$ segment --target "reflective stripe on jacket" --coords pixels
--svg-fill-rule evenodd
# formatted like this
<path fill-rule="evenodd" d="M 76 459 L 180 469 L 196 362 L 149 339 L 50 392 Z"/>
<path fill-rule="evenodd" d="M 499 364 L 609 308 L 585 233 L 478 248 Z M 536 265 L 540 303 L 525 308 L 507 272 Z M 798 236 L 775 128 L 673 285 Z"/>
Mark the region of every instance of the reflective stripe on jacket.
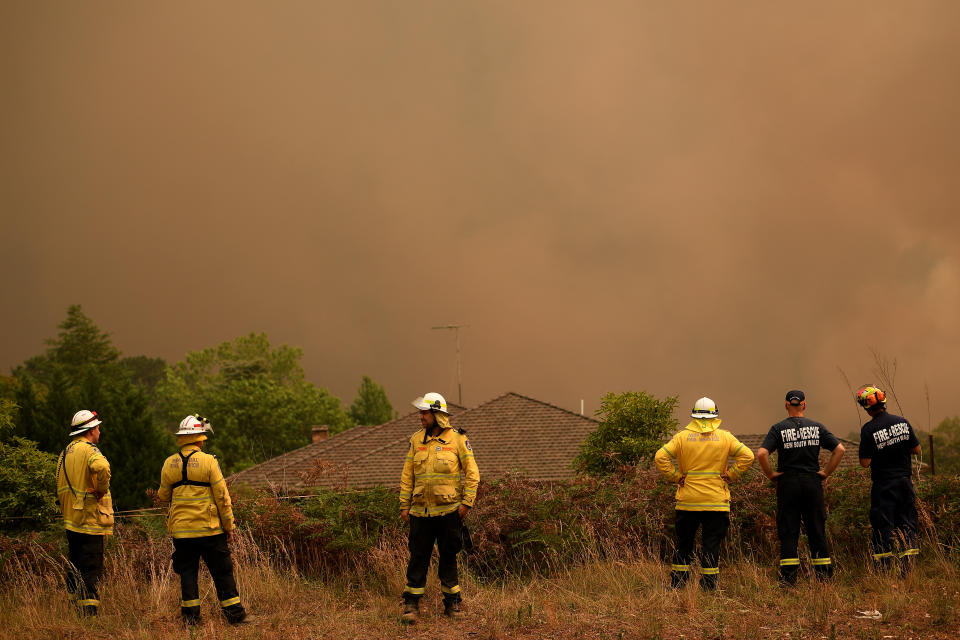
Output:
<path fill-rule="evenodd" d="M 739 478 L 752 464 L 754 457 L 752 451 L 741 443 L 727 430 L 719 429 L 720 418 L 708 419 L 695 419 L 656 452 L 655 461 L 657 468 L 670 480 L 677 483 L 684 477 L 684 484 L 678 487 L 676 494 L 676 509 L 692 511 L 730 511 L 730 494 L 728 485 L 721 475 L 725 472 L 730 481 Z M 734 458 L 734 466 L 727 467 L 730 456 Z"/>
<path fill-rule="evenodd" d="M 75 436 L 58 458 L 56 477 L 57 485 L 57 495 L 66 529 L 79 533 L 91 535 L 112 535 L 114 521 L 112 499 L 109 489 L 111 474 L 109 463 L 96 446 L 81 436 Z M 99 501 L 97 497 L 98 492 L 103 494 Z"/>
<path fill-rule="evenodd" d="M 480 476 L 471 446 L 466 436 L 453 428 L 445 428 L 435 437 L 427 436 L 423 428 L 411 436 L 400 482 L 400 510 L 408 510 L 411 516 L 435 516 L 444 515 L 456 510 L 461 503 L 471 508 L 474 503 Z"/>
<path fill-rule="evenodd" d="M 208 486 L 185 485 L 172 487 L 183 479 L 182 460 L 179 454 L 172 455 L 166 459 L 161 472 L 161 485 L 157 495 L 162 502 L 170 502 L 167 524 L 168 531 L 173 538 L 190 538 L 216 535 L 234 529 L 234 520 L 230 496 L 216 457 L 203 452 L 197 444 L 188 444 L 180 449 L 184 457 L 189 457 L 187 464 L 187 480 L 210 484 Z"/>

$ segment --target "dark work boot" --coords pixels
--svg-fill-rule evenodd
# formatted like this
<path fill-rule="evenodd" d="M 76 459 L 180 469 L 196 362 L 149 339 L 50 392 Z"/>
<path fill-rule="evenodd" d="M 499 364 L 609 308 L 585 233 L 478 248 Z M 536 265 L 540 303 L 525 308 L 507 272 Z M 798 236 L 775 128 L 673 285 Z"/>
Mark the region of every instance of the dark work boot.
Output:
<path fill-rule="evenodd" d="M 454 619 L 459 619 L 463 617 L 463 611 L 459 600 L 444 600 L 444 615 Z"/>
<path fill-rule="evenodd" d="M 832 565 L 825 565 L 821 566 L 815 566 L 814 569 L 815 578 L 821 582 L 826 582 L 831 580 L 833 575 L 833 569 Z"/>
<path fill-rule="evenodd" d="M 671 571 L 671 587 L 674 589 L 681 589 L 685 587 L 688 575 L 688 571 Z"/>
<path fill-rule="evenodd" d="M 790 587 L 795 586 L 797 582 L 798 572 L 797 567 L 781 567 L 779 572 L 778 581 L 781 587 Z"/>
<path fill-rule="evenodd" d="M 239 604 L 228 606 L 222 609 L 222 613 L 229 623 L 233 625 L 244 623 L 248 617 L 248 616 L 244 608 Z"/>
<path fill-rule="evenodd" d="M 405 624 L 414 624 L 417 622 L 419 615 L 419 608 L 417 600 L 406 600 L 403 613 L 401 616 L 401 622 Z"/>

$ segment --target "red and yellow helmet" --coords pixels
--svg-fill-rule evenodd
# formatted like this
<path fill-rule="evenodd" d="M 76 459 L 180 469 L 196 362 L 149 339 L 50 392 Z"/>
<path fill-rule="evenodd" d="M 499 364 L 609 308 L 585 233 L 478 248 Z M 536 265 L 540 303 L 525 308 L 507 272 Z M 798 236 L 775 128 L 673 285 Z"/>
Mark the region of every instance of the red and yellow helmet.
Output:
<path fill-rule="evenodd" d="M 886 403 L 886 399 L 884 391 L 872 385 L 868 385 L 861 388 L 857 393 L 857 400 L 858 404 L 866 409 L 881 406 Z"/>

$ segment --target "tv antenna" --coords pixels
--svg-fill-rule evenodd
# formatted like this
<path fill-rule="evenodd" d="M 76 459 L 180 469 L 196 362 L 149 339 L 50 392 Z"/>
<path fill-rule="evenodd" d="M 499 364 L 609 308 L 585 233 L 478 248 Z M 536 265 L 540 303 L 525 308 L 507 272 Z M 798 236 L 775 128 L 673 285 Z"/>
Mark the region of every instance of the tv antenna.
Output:
<path fill-rule="evenodd" d="M 454 330 L 456 337 L 457 380 L 458 386 L 458 404 L 462 407 L 462 385 L 460 345 L 459 334 L 459 329 L 468 327 L 470 325 L 458 324 L 446 324 L 448 325 L 443 325 L 431 327 L 432 330 Z"/>

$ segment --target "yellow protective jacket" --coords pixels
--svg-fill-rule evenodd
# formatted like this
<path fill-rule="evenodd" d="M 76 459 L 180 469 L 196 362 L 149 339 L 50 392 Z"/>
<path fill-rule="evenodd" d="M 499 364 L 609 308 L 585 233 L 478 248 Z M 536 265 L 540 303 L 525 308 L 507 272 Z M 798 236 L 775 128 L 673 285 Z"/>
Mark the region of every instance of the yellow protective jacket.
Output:
<path fill-rule="evenodd" d="M 428 436 L 423 428 L 411 436 L 408 451 L 401 476 L 400 489 L 400 510 L 409 510 L 410 516 L 441 516 L 455 511 L 461 503 L 472 508 L 481 476 L 471 446 L 465 434 L 449 426 L 445 420 L 447 426 L 435 437 Z"/>
<path fill-rule="evenodd" d="M 112 535 L 114 519 L 112 499 L 109 489 L 111 474 L 109 463 L 96 446 L 80 436 L 76 436 L 67 446 L 58 458 L 56 477 L 57 485 L 57 494 L 66 530 L 92 535 Z"/>
<path fill-rule="evenodd" d="M 216 457 L 203 452 L 197 444 L 188 444 L 180 448 L 180 453 L 169 456 L 162 467 L 160 487 L 157 497 L 164 502 L 171 502 L 167 523 L 168 531 L 173 538 L 191 538 L 217 535 L 234 529 L 234 519 L 230 496 Z M 187 458 L 186 471 L 186 483 L 184 485 L 183 458 Z"/>
<path fill-rule="evenodd" d="M 657 468 L 672 481 L 678 483 L 683 480 L 676 493 L 676 509 L 692 511 L 730 511 L 730 491 L 723 474 L 730 480 L 738 479 L 752 464 L 754 456 L 751 450 L 740 442 L 727 430 L 719 429 L 720 418 L 707 419 L 695 419 L 656 452 L 655 459 Z M 734 465 L 728 468 L 729 457 L 734 457 Z"/>

